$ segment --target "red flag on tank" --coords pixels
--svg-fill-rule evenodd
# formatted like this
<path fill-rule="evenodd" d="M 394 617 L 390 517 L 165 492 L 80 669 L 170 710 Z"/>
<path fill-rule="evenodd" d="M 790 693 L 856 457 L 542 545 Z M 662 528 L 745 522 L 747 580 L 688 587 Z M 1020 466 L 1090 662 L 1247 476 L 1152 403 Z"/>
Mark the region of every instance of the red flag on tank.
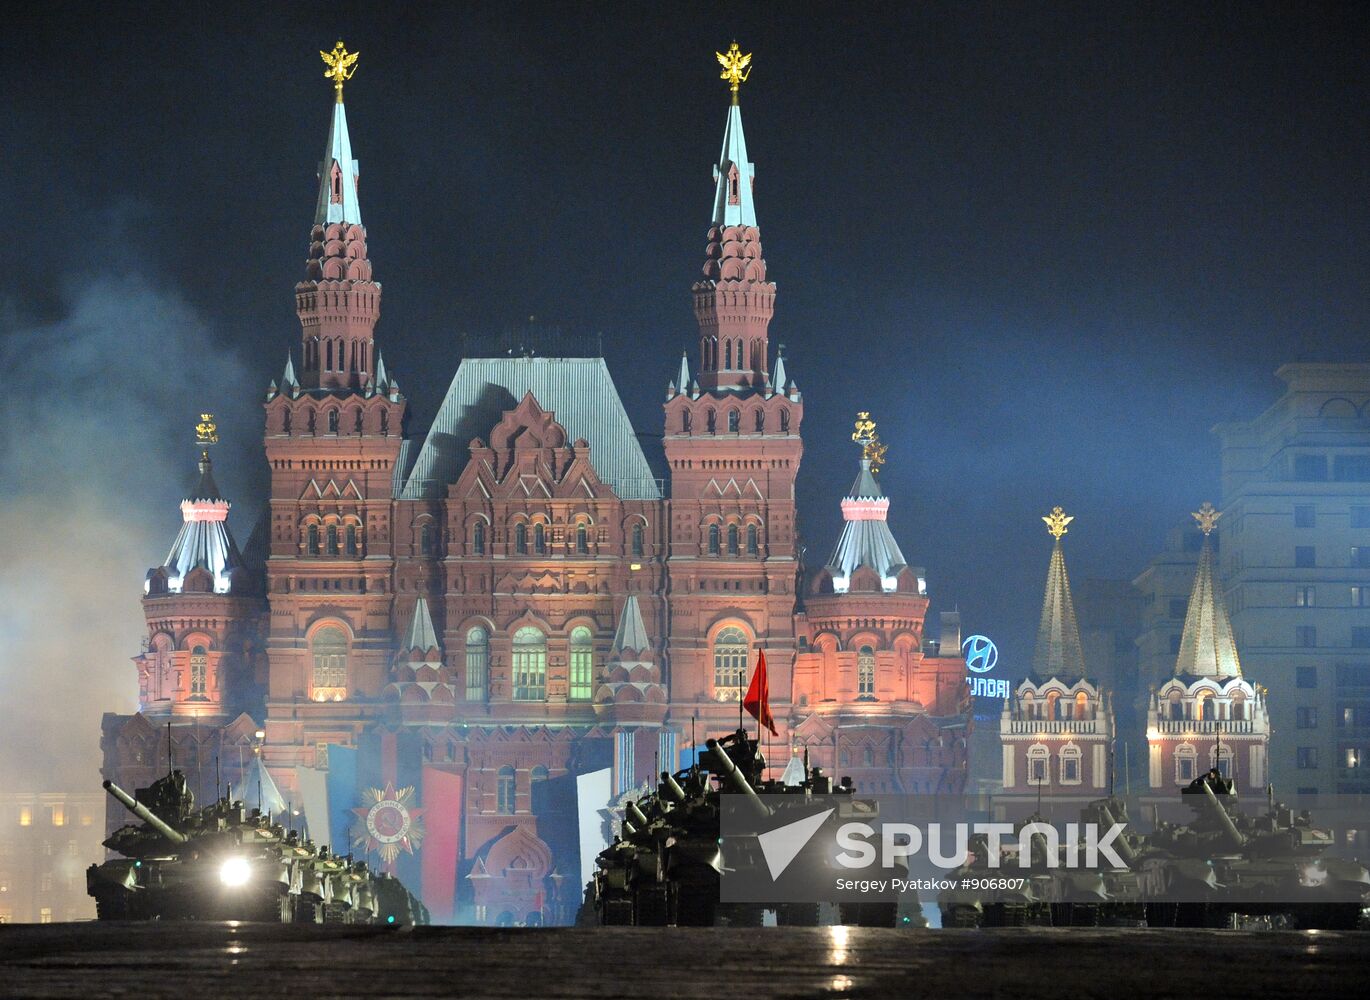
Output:
<path fill-rule="evenodd" d="M 763 651 L 758 651 L 758 662 L 743 702 L 744 709 L 754 718 L 774 735 L 778 735 L 769 704 L 769 689 L 766 663 Z"/>

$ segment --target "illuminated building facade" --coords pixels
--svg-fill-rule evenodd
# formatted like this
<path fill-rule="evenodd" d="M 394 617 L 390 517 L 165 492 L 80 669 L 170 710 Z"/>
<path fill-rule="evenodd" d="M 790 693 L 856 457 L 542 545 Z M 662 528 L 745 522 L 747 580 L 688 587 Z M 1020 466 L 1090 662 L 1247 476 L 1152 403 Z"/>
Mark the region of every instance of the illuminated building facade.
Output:
<path fill-rule="evenodd" d="M 263 585 L 205 595 L 246 601 L 231 635 L 259 635 L 222 669 L 261 679 L 262 757 L 286 801 L 302 805 L 317 840 L 364 842 L 363 792 L 391 786 L 422 811 L 422 845 L 393 863 L 441 921 L 566 923 L 582 896 L 576 833 L 579 779 L 609 770 L 611 796 L 629 794 L 687 757 L 687 743 L 737 727 L 739 699 L 760 651 L 766 654 L 778 734 L 768 752 L 780 767 L 798 749 L 871 790 L 959 791 L 965 776 L 965 680 L 960 657 L 923 655 L 923 623 L 928 601 L 920 571 L 906 566 L 884 520 L 888 505 L 867 463 L 843 508 L 844 540 L 805 593 L 793 489 L 802 454 L 803 397 L 767 338 L 776 292 L 763 260 L 736 76 L 720 152 L 703 271 L 691 288 L 698 331 L 696 363 L 682 357 L 663 402 L 665 481 L 654 473 L 602 358 L 463 357 L 426 433 L 407 436 L 408 405 L 375 337 L 381 294 L 369 256 L 341 87 L 332 114 L 304 279 L 295 289 L 302 341 L 265 397 L 265 449 L 271 477 Z M 215 689 L 225 734 L 255 750 L 252 719 L 231 719 L 234 683 L 226 676 Z M 153 752 L 158 719 L 107 720 L 106 760 L 131 760 L 109 732 L 126 726 Z M 195 716 L 182 682 L 163 716 Z M 191 506 L 219 517 L 219 508 L 197 496 Z"/>
<path fill-rule="evenodd" d="M 97 792 L 83 794 L 0 792 L 0 924 L 21 923 L 50 923 L 95 918 L 95 903 L 86 893 L 85 870 L 92 860 L 101 857 L 101 841 L 104 837 L 104 795 Z"/>

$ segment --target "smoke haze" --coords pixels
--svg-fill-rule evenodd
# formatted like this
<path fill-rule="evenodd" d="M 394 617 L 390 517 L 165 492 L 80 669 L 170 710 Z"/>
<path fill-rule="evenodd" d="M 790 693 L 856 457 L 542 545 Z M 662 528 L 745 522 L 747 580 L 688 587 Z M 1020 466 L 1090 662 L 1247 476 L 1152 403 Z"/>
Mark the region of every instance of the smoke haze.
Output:
<path fill-rule="evenodd" d="M 0 303 L 0 364 L 7 386 L 0 409 L 0 448 L 6 471 L 0 487 L 0 790 L 88 791 L 97 789 L 101 713 L 136 711 L 136 676 L 130 658 L 139 652 L 146 634 L 139 602 L 145 572 L 164 557 L 179 525 L 178 503 L 195 476 L 193 426 L 200 409 L 215 411 L 224 443 L 216 452 L 216 476 L 229 498 L 244 494 L 246 443 L 259 434 L 243 365 L 217 344 L 210 328 L 178 295 L 136 277 L 110 275 L 68 283 L 55 320 L 26 323 L 14 302 Z M 229 523 L 241 545 L 247 538 L 255 512 L 235 504 Z"/>

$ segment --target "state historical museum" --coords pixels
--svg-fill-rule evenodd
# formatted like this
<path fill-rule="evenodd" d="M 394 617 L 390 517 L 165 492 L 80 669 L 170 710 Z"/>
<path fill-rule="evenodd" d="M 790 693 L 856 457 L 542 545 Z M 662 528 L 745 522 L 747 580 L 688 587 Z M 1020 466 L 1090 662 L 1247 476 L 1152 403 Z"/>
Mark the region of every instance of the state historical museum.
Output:
<path fill-rule="evenodd" d="M 220 780 L 251 806 L 260 803 L 340 851 L 371 851 L 422 894 L 436 921 L 568 923 L 581 900 L 583 856 L 613 827 L 615 805 L 692 760 L 695 745 L 738 726 L 739 700 L 760 651 L 765 651 L 778 734 L 766 749 L 776 773 L 797 753 L 872 792 L 961 792 L 966 778 L 967 694 L 958 638 L 925 644 L 926 586 L 891 534 L 868 440 L 850 494 L 808 517 L 813 538 L 842 531 L 826 565 L 805 568 L 798 557 L 795 481 L 802 455 L 803 396 L 767 337 L 777 292 L 763 255 L 735 78 L 700 272 L 690 287 L 699 345 L 670 381 L 663 409 L 664 455 L 646 456 L 602 358 L 463 357 L 427 431 L 407 434 L 409 401 L 386 367 L 376 332 L 383 292 L 373 273 L 339 75 L 303 279 L 294 287 L 301 341 L 266 393 L 264 445 L 271 478 L 266 517 L 240 551 L 206 454 L 170 553 L 146 578 L 146 650 L 137 657 L 141 712 L 104 719 L 105 775 L 126 787 L 142 786 L 166 768 L 167 743 L 204 801 Z M 403 353 L 403 334 L 386 346 Z"/>

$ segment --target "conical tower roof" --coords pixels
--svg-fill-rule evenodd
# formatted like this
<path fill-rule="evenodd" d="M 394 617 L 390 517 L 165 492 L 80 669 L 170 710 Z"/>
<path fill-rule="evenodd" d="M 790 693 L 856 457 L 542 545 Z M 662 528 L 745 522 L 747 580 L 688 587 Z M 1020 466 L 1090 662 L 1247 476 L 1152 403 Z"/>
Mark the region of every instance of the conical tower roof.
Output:
<path fill-rule="evenodd" d="M 1055 540 L 1050 561 L 1033 663 L 1033 674 L 1040 679 L 1054 678 L 1070 683 L 1082 679 L 1086 673 L 1083 649 L 1066 567 L 1061 539 L 1073 517 L 1065 515 L 1059 505 L 1044 520 Z"/>
<path fill-rule="evenodd" d="M 843 530 L 828 565 L 837 592 L 846 592 L 853 571 L 863 566 L 875 570 L 881 578 L 883 591 L 896 590 L 896 576 L 907 564 L 886 521 L 890 502 L 883 493 L 873 473 L 871 460 L 863 457 L 857 477 L 841 505 L 844 522 Z"/>
<path fill-rule="evenodd" d="M 343 96 L 342 83 L 352 75 L 347 70 L 356 63 L 357 54 L 347 52 L 340 41 L 332 53 L 321 53 L 335 81 L 336 95 L 325 152 L 319 168 L 319 193 L 315 220 L 315 224 L 346 223 L 358 224 L 362 223 L 358 195 L 359 166 L 352 153 Z"/>
<path fill-rule="evenodd" d="M 426 653 L 430 650 L 437 650 L 439 646 L 426 598 L 420 593 L 416 601 L 405 650 L 411 653 L 415 652 Z"/>
<path fill-rule="evenodd" d="M 242 569 L 244 562 L 226 522 L 231 503 L 222 497 L 212 474 L 212 464 L 206 451 L 199 461 L 199 480 L 181 504 L 182 524 L 162 565 L 165 572 L 167 591 L 181 593 L 185 577 L 195 569 L 206 569 L 213 577 L 214 593 L 228 593 L 233 585 L 235 572 Z"/>
<path fill-rule="evenodd" d="M 611 649 L 615 653 L 621 654 L 625 650 L 640 654 L 650 651 L 650 644 L 636 595 L 629 593 L 622 610 Z"/>
<path fill-rule="evenodd" d="M 1222 594 L 1215 577 L 1213 551 L 1210 535 L 1220 514 L 1208 502 L 1194 515 L 1204 535 L 1194 583 L 1189 602 L 1175 670 L 1176 676 L 1223 678 L 1241 677 L 1241 669 L 1230 619 Z"/>
<path fill-rule="evenodd" d="M 755 168 L 748 157 L 739 104 L 735 102 L 729 106 L 719 163 L 714 166 L 716 189 L 712 224 L 722 227 L 742 225 L 756 227 L 757 223 L 753 194 Z"/>

